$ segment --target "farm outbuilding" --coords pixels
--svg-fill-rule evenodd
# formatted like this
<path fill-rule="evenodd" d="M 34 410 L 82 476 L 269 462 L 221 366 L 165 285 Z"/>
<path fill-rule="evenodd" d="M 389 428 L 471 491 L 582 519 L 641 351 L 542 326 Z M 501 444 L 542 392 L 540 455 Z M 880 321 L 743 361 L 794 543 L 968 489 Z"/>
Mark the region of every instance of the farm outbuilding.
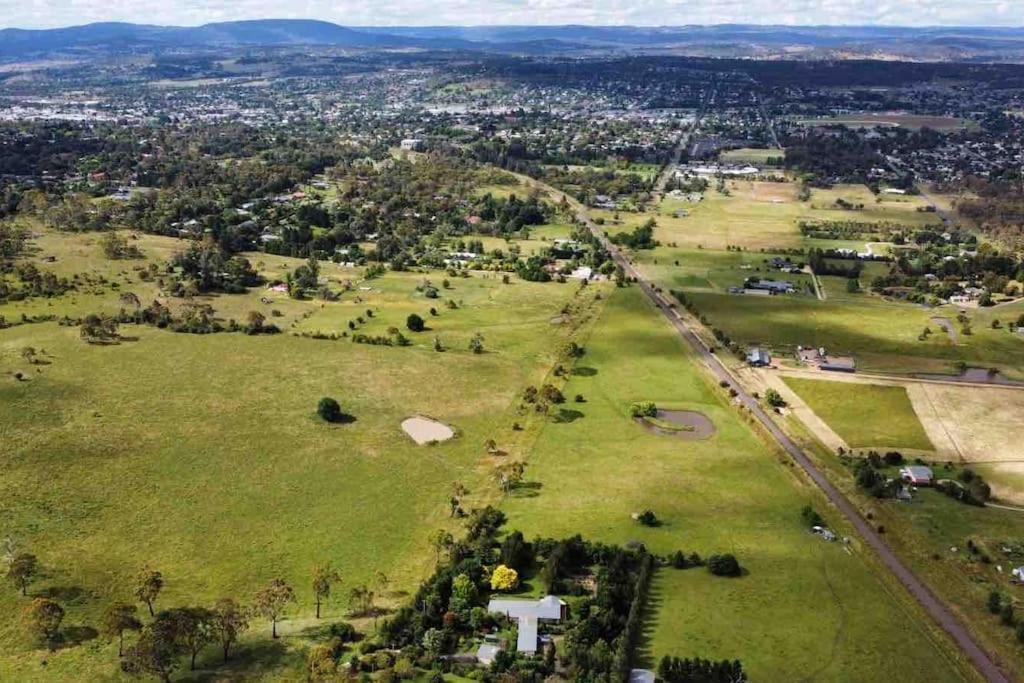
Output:
<path fill-rule="evenodd" d="M 934 481 L 934 476 L 932 470 L 926 466 L 913 465 L 900 469 L 900 475 L 904 481 L 916 486 L 931 486 Z"/>
<path fill-rule="evenodd" d="M 771 355 L 766 349 L 759 347 L 752 347 L 747 354 L 747 363 L 752 366 L 757 367 L 766 367 L 771 365 Z"/>

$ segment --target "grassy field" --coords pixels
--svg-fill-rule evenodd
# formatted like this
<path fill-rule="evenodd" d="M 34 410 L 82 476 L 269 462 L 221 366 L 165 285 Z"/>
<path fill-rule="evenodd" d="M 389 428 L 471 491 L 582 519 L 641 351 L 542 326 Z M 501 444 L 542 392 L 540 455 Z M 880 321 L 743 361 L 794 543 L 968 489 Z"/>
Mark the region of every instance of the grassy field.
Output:
<path fill-rule="evenodd" d="M 719 158 L 720 162 L 731 164 L 747 163 L 756 164 L 764 164 L 772 160 L 777 160 L 781 161 L 785 155 L 785 151 L 774 148 L 741 148 L 737 149 L 727 150 L 720 153 Z"/>
<path fill-rule="evenodd" d="M 666 289 L 681 289 L 693 300 L 701 314 L 740 344 L 765 344 L 790 357 L 797 345 L 812 346 L 855 355 L 860 369 L 905 374 L 920 372 L 953 373 L 957 362 L 983 367 L 997 367 L 1008 376 L 1021 379 L 1024 365 L 1024 341 L 1006 326 L 1024 310 L 1024 300 L 969 312 L 973 335 L 960 335 L 954 343 L 930 318 L 941 315 L 955 321 L 958 311 L 952 306 L 931 309 L 866 293 L 871 278 L 888 273 L 887 263 L 866 263 L 860 279 L 861 292 L 848 293 L 846 277 L 820 277 L 826 300 L 816 300 L 808 275 L 783 273 L 770 269 L 765 263 L 774 255 L 785 256 L 787 249 L 866 249 L 865 241 L 804 238 L 799 229 L 800 221 L 854 221 L 872 225 L 895 224 L 918 228 L 935 223 L 935 214 L 918 210 L 928 203 L 920 196 L 875 195 L 862 185 L 839 185 L 829 189 L 815 189 L 807 202 L 799 202 L 793 182 L 730 181 L 728 196 L 710 189 L 699 203 L 667 198 L 655 212 L 639 213 L 594 212 L 605 219 L 605 229 L 611 233 L 637 226 L 653 215 L 657 221 L 656 236 L 662 246 L 634 253 L 633 258 L 648 276 Z M 766 298 L 729 295 L 727 290 L 751 276 L 781 278 L 796 283 L 797 295 Z M 852 211 L 837 209 L 839 199 L 864 208 Z M 892 245 L 872 241 L 872 249 L 884 254 Z M 931 327 L 933 333 L 921 339 L 924 328 Z M 990 326 L 996 318 L 1003 323 L 999 329 Z M 804 259 L 799 255 L 790 255 L 796 262 Z"/>
<path fill-rule="evenodd" d="M 862 513 L 884 528 L 887 541 L 901 557 L 951 608 L 970 629 L 973 636 L 1003 668 L 1009 680 L 1021 680 L 1024 675 L 1024 653 L 1012 627 L 1008 628 L 985 608 L 989 591 L 995 590 L 1014 603 L 1018 614 L 1023 607 L 1020 598 L 1020 587 L 1012 584 L 1009 569 L 1024 564 L 1024 514 L 1015 510 L 965 505 L 933 489 L 920 489 L 914 493 L 914 503 L 908 504 L 870 498 L 858 489 L 849 469 L 835 455 L 814 442 L 795 416 L 786 417 L 790 433 L 814 458 L 836 486 L 858 504 Z M 938 478 L 956 478 L 959 468 L 933 463 L 933 470 Z M 988 476 L 988 466 L 970 466 Z M 977 548 L 978 552 L 969 551 L 968 540 Z M 888 468 L 887 475 L 896 476 L 895 468 Z"/>
<path fill-rule="evenodd" d="M 926 127 L 939 131 L 947 132 L 977 126 L 974 122 L 963 119 L 951 117 L 919 115 L 895 113 L 881 113 L 865 112 L 861 113 L 804 120 L 798 122 L 803 125 L 817 127 L 835 125 L 843 125 L 853 128 L 868 128 L 877 126 L 888 127 L 899 127 L 915 130 Z"/>
<path fill-rule="evenodd" d="M 960 680 L 941 650 L 880 581 L 860 552 L 846 553 L 841 544 L 827 544 L 802 529 L 798 511 L 809 502 L 826 511 L 815 490 L 796 478 L 781 458 L 758 439 L 701 372 L 680 340 L 634 288 L 614 292 L 564 393 L 585 398 L 564 421 L 548 424 L 537 438 L 527 471 L 528 486 L 511 495 L 503 506 L 510 515 L 509 529 L 521 528 L 525 534 L 560 537 L 580 533 L 592 539 L 618 543 L 640 540 L 655 552 L 734 552 L 749 574 L 737 580 L 717 579 L 701 569 L 660 569 L 655 576 L 644 654 L 649 663 L 663 655 L 741 658 L 752 680 L 874 681 L 886 675 L 898 655 L 905 675 L 921 681 Z M 708 440 L 696 441 L 648 433 L 628 417 L 630 403 L 643 400 L 699 411 L 713 419 L 718 433 Z M 653 528 L 638 525 L 629 515 L 650 508 L 663 523 Z"/>
<path fill-rule="evenodd" d="M 935 450 L 914 410 L 905 387 L 837 382 L 789 377 L 783 377 L 786 384 L 802 398 L 819 417 L 823 420 L 853 448 L 903 448 L 919 450 Z"/>
<path fill-rule="evenodd" d="M 723 250 L 729 247 L 740 247 L 750 250 L 789 248 L 808 245 L 798 229 L 800 221 L 854 221 L 869 224 L 893 223 L 913 227 L 938 224 L 936 215 L 917 210 L 928 203 L 917 196 L 874 195 L 863 185 L 838 185 L 829 189 L 813 189 L 810 200 L 801 203 L 797 198 L 798 186 L 793 182 L 730 180 L 726 182 L 727 194 L 710 189 L 697 204 L 667 196 L 654 212 L 648 213 L 619 213 L 622 228 L 614 225 L 615 213 L 608 211 L 593 211 L 594 215 L 605 219 L 609 232 L 636 227 L 653 215 L 659 223 L 654 235 L 664 245 L 692 250 L 697 249 Z M 840 199 L 854 205 L 864 205 L 860 210 L 843 210 L 835 203 Z M 848 245 L 830 242 L 816 246 L 837 248 Z M 861 242 L 855 247 L 862 251 L 865 243 Z"/>
<path fill-rule="evenodd" d="M 18 325 L 0 332 L 0 508 L 3 534 L 39 557 L 46 571 L 30 592 L 55 597 L 66 608 L 65 631 L 75 636 L 53 654 L 34 648 L 24 640 L 17 615 L 26 600 L 5 588 L 0 597 L 0 680 L 117 680 L 116 648 L 93 636 L 101 611 L 111 600 L 130 600 L 130 580 L 146 562 L 163 572 L 167 583 L 157 607 L 208 603 L 226 594 L 246 602 L 271 577 L 282 576 L 295 586 L 299 601 L 281 628 L 287 637 L 271 644 L 263 621 L 256 621 L 233 668 L 217 670 L 245 680 L 303 678 L 303 653 L 314 631 L 310 573 L 315 562 L 332 561 L 345 578 L 325 613 L 330 620 L 345 616 L 345 592 L 383 572 L 392 579 L 381 602 L 395 605 L 432 567 L 427 532 L 448 525 L 447 498 L 452 481 L 464 481 L 477 504 L 494 496 L 484 441 L 491 438 L 515 455 L 525 434 L 512 431 L 514 397 L 528 384 L 537 384 L 550 369 L 558 343 L 575 324 L 552 325 L 567 302 L 583 321 L 598 304 L 574 285 L 511 283 L 477 277 L 455 281 L 450 292 L 462 305 L 429 317 L 429 303 L 414 290 L 424 275 L 404 273 L 383 276 L 331 303 L 279 301 L 285 335 L 251 337 L 240 334 L 186 335 L 144 327 L 121 327 L 133 340 L 112 346 L 90 346 L 79 340 L 77 328 L 48 323 Z M 384 347 L 304 338 L 289 334 L 312 330 L 341 333 L 348 320 L 369 308 L 375 312 L 363 331 L 381 335 L 414 310 L 429 318 L 430 331 L 410 335 L 412 347 Z M 401 420 L 415 413 L 429 414 L 457 427 L 458 438 L 434 447 L 417 447 L 398 427 Z M 0 313 L 35 307 L 58 314 L 116 308 L 116 290 L 97 288 L 97 293 L 5 307 Z M 330 426 L 315 418 L 316 402 L 323 396 L 334 396 L 356 421 Z M 244 311 L 262 296 L 258 289 L 245 295 L 210 297 L 217 311 Z M 300 261 L 255 255 L 266 272 L 294 268 Z M 94 266 L 91 255 L 74 264 L 68 254 L 52 265 L 73 272 Z M 484 334 L 486 354 L 470 354 L 465 343 L 476 331 Z M 26 345 L 43 350 L 43 364 L 29 365 L 20 355 Z M 150 256 L 178 245 L 145 239 L 143 248 Z M 442 336 L 449 351 L 434 352 L 433 335 Z M 130 265 L 99 260 L 94 268 L 122 268 Z M 324 268 L 329 278 L 356 274 Z M 217 659 L 212 650 L 200 657 L 200 664 Z"/>

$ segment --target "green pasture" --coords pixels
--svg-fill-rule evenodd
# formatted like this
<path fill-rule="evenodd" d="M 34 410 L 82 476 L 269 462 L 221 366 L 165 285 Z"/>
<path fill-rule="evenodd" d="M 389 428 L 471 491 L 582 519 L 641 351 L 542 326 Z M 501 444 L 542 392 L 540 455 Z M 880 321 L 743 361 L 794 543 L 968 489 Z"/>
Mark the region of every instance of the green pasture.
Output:
<path fill-rule="evenodd" d="M 30 595 L 51 595 L 65 607 L 67 641 L 55 653 L 35 648 L 24 638 L 18 615 L 26 601 L 7 585 L 0 595 L 0 680 L 117 680 L 116 648 L 94 635 L 103 609 L 113 600 L 131 601 L 131 578 L 147 563 L 163 572 L 167 582 L 157 607 L 210 603 L 224 595 L 248 602 L 257 588 L 278 575 L 293 583 L 298 597 L 280 628 L 286 637 L 272 644 L 265 621 L 256 619 L 234 665 L 216 671 L 243 680 L 298 677 L 314 630 L 310 574 L 315 563 L 330 561 L 341 570 L 344 581 L 326 607 L 325 621 L 345 618 L 347 590 L 365 582 L 377 591 L 380 605 L 398 605 L 433 566 L 427 533 L 440 527 L 456 528 L 446 509 L 451 482 L 462 481 L 472 492 L 473 506 L 494 497 L 483 442 L 492 438 L 510 452 L 519 453 L 512 408 L 524 386 L 539 383 L 553 364 L 557 347 L 575 325 L 551 323 L 568 302 L 584 319 L 595 301 L 572 285 L 537 284 L 478 277 L 454 281 L 450 294 L 462 303 L 427 322 L 434 330 L 414 335 L 412 347 L 387 347 L 296 337 L 291 332 L 338 329 L 362 309 L 375 310 L 367 334 L 386 334 L 389 326 L 404 327 L 409 310 L 429 317 L 427 303 L 414 290 L 422 275 L 390 274 L 371 281 L 367 301 L 357 304 L 358 286 L 337 302 L 274 300 L 287 315 L 268 319 L 283 325 L 285 334 L 251 337 L 238 333 L 187 335 L 141 326 L 121 326 L 126 341 L 106 347 L 81 342 L 77 328 L 48 323 L 18 325 L 0 332 L 0 496 L 3 522 L 0 532 L 39 557 L 46 573 L 30 587 Z M 457 439 L 437 446 L 416 446 L 399 425 L 414 413 L 433 416 L 457 427 Z M 107 293 L 54 300 L 53 311 L 116 307 L 116 292 Z M 320 397 L 334 396 L 355 421 L 328 426 L 314 415 Z M 257 305 L 262 289 L 243 295 L 211 298 L 218 311 Z M 253 255 L 267 272 L 294 267 L 300 261 Z M 468 352 L 467 339 L 478 332 L 484 335 L 486 353 Z M 32 366 L 20 354 L 31 345 L 43 360 Z M 434 333 L 451 343 L 443 354 L 432 349 Z M 218 659 L 213 647 L 199 658 L 201 668 Z M 386 587 L 374 579 L 378 571 L 391 577 Z M 101 261 L 99 269 L 123 267 Z"/>
<path fill-rule="evenodd" d="M 900 448 L 932 451 L 934 447 L 923 428 L 904 387 L 784 377 L 785 383 L 803 399 L 813 411 L 853 448 Z"/>
<path fill-rule="evenodd" d="M 614 291 L 564 392 L 568 396 L 582 395 L 586 402 L 567 404 L 560 418 L 545 426 L 534 445 L 524 486 L 510 494 L 504 506 L 510 516 L 509 529 L 521 529 L 528 537 L 573 535 L 614 543 L 642 542 L 655 552 L 734 552 L 748 573 L 740 579 L 714 578 L 703 569 L 659 569 L 654 579 L 651 608 L 641 652 L 648 665 L 664 654 L 741 659 L 753 680 L 873 681 L 886 676 L 897 656 L 917 680 L 960 680 L 957 674 L 912 615 L 905 613 L 857 551 L 851 554 L 808 533 L 800 524 L 800 510 L 807 502 L 823 508 L 817 493 L 794 476 L 784 459 L 755 436 L 715 386 L 711 385 L 681 341 L 635 288 Z M 629 417 L 629 404 L 642 400 L 700 411 L 712 419 L 718 432 L 705 441 L 649 433 Z M 662 525 L 648 528 L 632 520 L 631 513 L 652 509 Z"/>

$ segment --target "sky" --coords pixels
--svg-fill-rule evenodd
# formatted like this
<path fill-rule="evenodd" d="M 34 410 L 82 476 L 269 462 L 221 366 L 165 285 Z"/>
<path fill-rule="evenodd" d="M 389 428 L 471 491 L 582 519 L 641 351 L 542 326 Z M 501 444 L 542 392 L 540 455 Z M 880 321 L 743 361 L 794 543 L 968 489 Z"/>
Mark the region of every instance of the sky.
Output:
<path fill-rule="evenodd" d="M 219 21 L 265 18 L 293 18 L 318 19 L 351 26 L 474 25 L 516 24 L 663 25 L 742 23 L 770 24 L 873 25 L 929 26 L 942 25 L 1001 26 L 1024 26 L 1024 0 L 413 0 L 116 0 L 0 0 L 0 26 L 26 28 L 48 28 L 104 21 L 119 21 L 171 25 L 195 25 Z"/>

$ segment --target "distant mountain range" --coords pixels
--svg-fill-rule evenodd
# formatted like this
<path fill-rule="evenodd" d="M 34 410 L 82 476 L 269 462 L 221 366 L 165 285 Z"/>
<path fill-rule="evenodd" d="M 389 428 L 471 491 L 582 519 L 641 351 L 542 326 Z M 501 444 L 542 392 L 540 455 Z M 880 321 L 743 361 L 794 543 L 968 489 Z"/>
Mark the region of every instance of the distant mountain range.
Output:
<path fill-rule="evenodd" d="M 660 27 L 610 26 L 526 26 L 344 27 L 328 22 L 309 20 L 257 20 L 207 24 L 196 27 L 155 26 L 124 23 L 100 23 L 48 30 L 0 29 L 0 58 L 10 59 L 46 56 L 54 53 L 152 51 L 181 48 L 208 49 L 268 46 L 324 46 L 359 49 L 406 49 L 522 51 L 527 52 L 616 51 L 677 52 L 714 50 L 739 54 L 798 54 L 802 51 L 850 53 L 867 56 L 877 52 L 935 59 L 969 57 L 997 59 L 1001 56 L 1024 57 L 1024 28 L 951 27 L 787 26 L 729 25 Z"/>

